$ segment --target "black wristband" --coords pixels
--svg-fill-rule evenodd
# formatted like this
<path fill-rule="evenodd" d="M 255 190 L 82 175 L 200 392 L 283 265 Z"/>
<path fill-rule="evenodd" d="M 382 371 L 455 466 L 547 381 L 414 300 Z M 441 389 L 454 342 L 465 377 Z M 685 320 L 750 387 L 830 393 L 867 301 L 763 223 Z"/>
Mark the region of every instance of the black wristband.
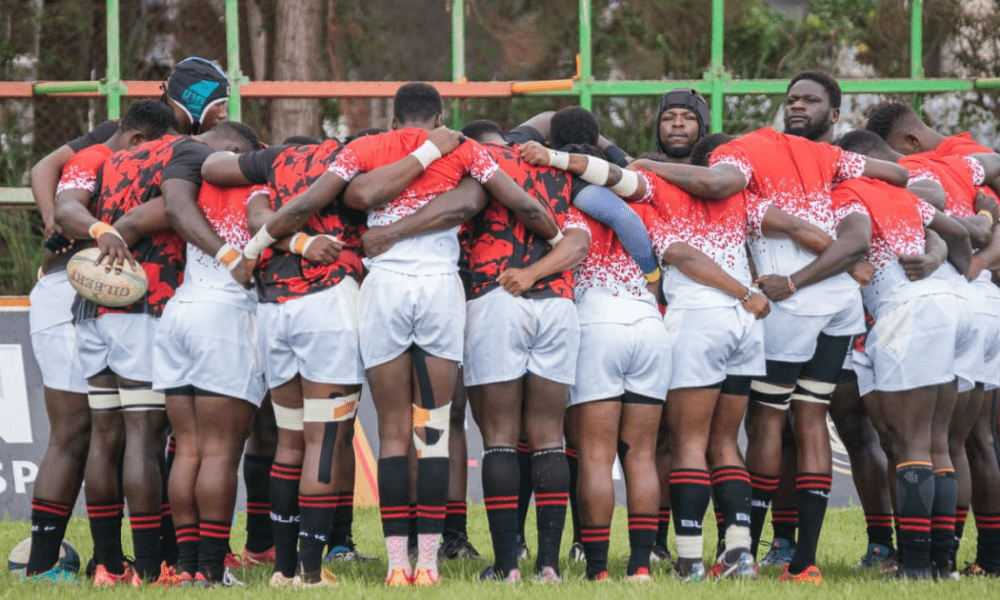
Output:
<path fill-rule="evenodd" d="M 604 154 L 609 162 L 623 168 L 627 167 L 629 163 L 628 156 L 622 149 L 613 144 L 604 149 Z"/>

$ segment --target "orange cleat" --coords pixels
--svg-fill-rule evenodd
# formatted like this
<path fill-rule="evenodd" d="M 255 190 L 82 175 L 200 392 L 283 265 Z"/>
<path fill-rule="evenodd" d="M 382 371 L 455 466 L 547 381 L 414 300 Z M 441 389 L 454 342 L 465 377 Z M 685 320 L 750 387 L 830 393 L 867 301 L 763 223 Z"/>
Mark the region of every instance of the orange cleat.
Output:
<path fill-rule="evenodd" d="M 174 587 L 180 587 L 182 583 L 181 576 L 177 574 L 175 568 L 166 564 L 164 561 L 161 565 L 161 570 L 160 574 L 156 580 L 149 584 L 150 587 L 163 587 L 167 588 Z"/>
<path fill-rule="evenodd" d="M 418 568 L 411 581 L 411 585 L 415 587 L 426 587 L 439 585 L 441 580 L 439 573 L 433 572 L 426 568 Z"/>
<path fill-rule="evenodd" d="M 410 575 L 405 568 L 398 567 L 391 570 L 387 575 L 385 580 L 387 587 L 408 587 L 412 585 L 412 580 Z"/>
<path fill-rule="evenodd" d="M 224 567 L 228 569 L 237 569 L 242 568 L 242 563 L 241 556 L 232 552 L 228 552 L 225 557 L 224 562 Z"/>
<path fill-rule="evenodd" d="M 266 564 L 271 564 L 275 563 L 276 553 L 274 546 L 262 552 L 251 552 L 245 546 L 239 555 L 240 567 L 245 568 Z"/>
<path fill-rule="evenodd" d="M 788 565 L 783 565 L 783 573 L 780 579 L 781 582 L 791 582 L 799 584 L 804 583 L 821 584 L 823 580 L 822 574 L 818 568 L 814 565 L 810 566 L 801 573 L 794 575 L 788 572 Z"/>
<path fill-rule="evenodd" d="M 133 576 L 132 570 L 127 566 L 122 574 L 118 575 L 110 573 L 103 565 L 97 565 L 93 583 L 94 587 L 107 587 L 125 583 L 131 583 Z"/>
<path fill-rule="evenodd" d="M 626 581 L 636 583 L 650 582 L 652 579 L 648 568 L 644 567 L 639 567 L 634 574 L 626 576 Z"/>

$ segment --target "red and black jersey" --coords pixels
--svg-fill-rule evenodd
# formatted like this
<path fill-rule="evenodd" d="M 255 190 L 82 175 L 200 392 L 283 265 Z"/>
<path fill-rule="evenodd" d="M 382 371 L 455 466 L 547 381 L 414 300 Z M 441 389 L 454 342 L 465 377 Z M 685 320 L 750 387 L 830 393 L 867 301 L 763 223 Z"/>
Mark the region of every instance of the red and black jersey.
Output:
<path fill-rule="evenodd" d="M 194 171 L 193 164 L 179 165 L 181 152 L 187 155 L 192 148 L 200 156 L 206 156 L 210 151 L 207 146 L 190 138 L 179 136 L 166 136 L 114 154 L 102 166 L 99 185 L 92 198 L 92 212 L 98 220 L 111 225 L 126 213 L 160 195 L 160 185 L 169 164 L 176 171 L 183 165 L 185 173 Z M 76 320 L 95 318 L 108 313 L 145 314 L 158 317 L 182 280 L 185 263 L 185 241 L 176 233 L 171 231 L 158 233 L 141 239 L 132 247 L 133 254 L 144 270 L 148 280 L 148 289 L 144 297 L 132 304 L 121 308 L 102 307 L 82 299 L 73 306 Z M 167 180 L 175 176 L 190 179 L 189 175 L 178 174 L 168 175 Z"/>
<path fill-rule="evenodd" d="M 525 227 L 518 219 L 515 213 L 493 198 L 486 208 L 473 218 L 468 229 L 468 259 L 471 278 L 468 299 L 475 299 L 498 287 L 497 278 L 507 268 L 523 268 L 537 261 L 550 250 L 549 244 Z M 556 169 L 535 167 L 523 161 L 517 147 L 484 142 L 483 147 L 498 164 L 500 168 L 529 194 L 541 202 L 555 219 L 559 228 L 563 229 L 568 213 L 577 209 L 571 207 L 571 179 L 568 173 Z M 568 270 L 538 281 L 523 297 L 534 299 L 558 297 L 573 299 L 573 284 L 572 271 Z"/>
<path fill-rule="evenodd" d="M 313 264 L 301 256 L 271 247 L 263 252 L 257 267 L 257 281 L 260 302 L 283 302 L 335 286 L 346 277 L 351 277 L 360 283 L 362 273 L 360 227 L 366 217 L 364 213 L 347 208 L 339 197 L 315 213 L 300 230 L 304 233 L 314 235 L 326 234 L 337 237 L 345 244 L 336 261 L 328 265 Z M 271 209 L 275 211 L 304 191 L 328 169 L 343 146 L 336 140 L 327 140 L 321 144 L 272 148 L 260 152 L 265 156 L 273 157 L 266 170 L 251 168 L 254 152 L 241 155 L 240 163 L 243 174 L 255 183 L 268 184 Z M 267 179 L 260 181 L 262 174 Z"/>

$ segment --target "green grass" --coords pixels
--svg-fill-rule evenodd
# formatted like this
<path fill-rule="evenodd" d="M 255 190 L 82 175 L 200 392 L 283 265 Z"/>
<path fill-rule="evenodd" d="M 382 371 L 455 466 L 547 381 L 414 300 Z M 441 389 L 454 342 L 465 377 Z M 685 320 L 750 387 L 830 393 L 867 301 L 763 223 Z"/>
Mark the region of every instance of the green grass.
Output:
<path fill-rule="evenodd" d="M 855 508 L 832 510 L 827 514 L 818 560 L 826 581 L 819 587 L 803 587 L 779 583 L 779 569 L 764 568 L 759 582 L 726 581 L 683 586 L 670 578 L 665 565 L 654 563 L 652 584 L 629 584 L 623 581 L 628 549 L 624 509 L 617 509 L 613 525 L 610 566 L 613 582 L 599 584 L 579 581 L 584 564 L 563 562 L 564 584 L 557 586 L 543 586 L 527 581 L 521 586 L 475 584 L 474 578 L 486 562 L 454 561 L 442 565 L 443 583 L 439 588 L 391 590 L 382 586 L 385 553 L 377 511 L 372 509 L 356 510 L 355 538 L 360 551 L 380 557 L 381 563 L 362 565 L 334 563 L 331 568 L 340 577 L 341 585 L 337 591 L 290 590 L 276 593 L 297 598 L 341 596 L 373 599 L 392 598 L 446 598 L 460 600 L 475 598 L 528 598 L 546 600 L 591 598 L 620 600 L 682 594 L 686 598 L 712 600 L 749 597 L 784 598 L 792 597 L 835 598 L 876 594 L 883 597 L 907 596 L 906 600 L 997 597 L 1000 581 L 970 578 L 949 583 L 886 581 L 884 576 L 870 572 L 856 572 L 851 568 L 865 550 L 866 539 L 862 512 Z M 56 589 L 40 586 L 19 586 L 4 568 L 0 574 L 0 600 L 15 600 L 56 593 L 63 597 L 190 597 L 205 597 L 206 591 L 198 589 L 138 590 L 127 587 L 95 590 L 87 584 Z M 218 589 L 207 593 L 232 597 L 272 592 L 265 586 L 271 572 L 268 566 L 235 573 L 248 585 L 242 589 Z M 469 509 L 470 539 L 484 555 L 490 548 L 484 508 L 479 504 Z M 72 519 L 66 536 L 86 561 L 90 557 L 91 545 L 86 519 Z M 0 549 L 5 553 L 30 533 L 29 523 L 4 521 L 0 526 Z M 975 547 L 975 529 L 970 520 L 959 556 L 960 566 L 973 559 Z M 240 522 L 234 529 L 233 549 L 242 548 L 244 533 L 240 514 Z M 714 549 L 715 537 L 714 518 L 706 518 L 706 539 Z M 534 543 L 532 515 L 529 519 L 529 548 Z M 563 554 L 568 549 L 571 533 L 568 527 L 563 544 Z M 123 532 L 127 553 L 131 542 L 126 528 Z M 523 563 L 522 572 L 531 575 L 531 563 Z M 771 533 L 769 524 L 765 529 L 765 537 Z"/>

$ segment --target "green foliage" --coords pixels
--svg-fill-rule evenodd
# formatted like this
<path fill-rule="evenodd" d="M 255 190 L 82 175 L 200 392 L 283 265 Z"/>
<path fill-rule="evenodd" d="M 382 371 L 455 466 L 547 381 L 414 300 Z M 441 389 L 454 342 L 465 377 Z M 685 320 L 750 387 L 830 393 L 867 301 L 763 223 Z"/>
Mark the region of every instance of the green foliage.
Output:
<path fill-rule="evenodd" d="M 43 238 L 39 235 L 40 219 L 36 212 L 19 209 L 0 209 L 0 295 L 25 295 L 29 293 L 35 281 L 38 267 L 41 263 Z"/>

